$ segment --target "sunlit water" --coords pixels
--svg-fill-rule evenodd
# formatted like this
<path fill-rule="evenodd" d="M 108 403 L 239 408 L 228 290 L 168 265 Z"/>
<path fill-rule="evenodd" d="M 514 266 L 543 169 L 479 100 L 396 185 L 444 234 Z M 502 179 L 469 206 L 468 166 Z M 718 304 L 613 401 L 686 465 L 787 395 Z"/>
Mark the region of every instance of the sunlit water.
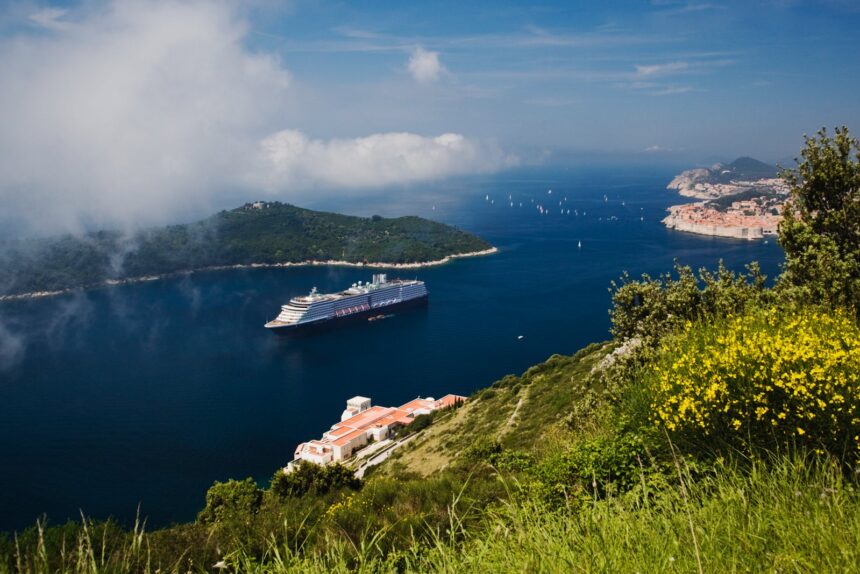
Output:
<path fill-rule="evenodd" d="M 586 344 L 608 338 L 609 283 L 624 271 L 657 273 L 670 269 L 675 258 L 692 266 L 714 266 L 721 257 L 735 270 L 755 259 L 773 276 L 783 256 L 777 244 L 708 238 L 668 231 L 659 222 L 667 206 L 678 198 L 663 188 L 671 172 L 558 175 L 518 180 L 502 176 L 471 183 L 458 199 L 416 198 L 413 210 L 479 234 L 501 249 L 498 255 L 459 261 L 439 267 L 389 274 L 426 280 L 431 296 L 429 308 L 404 312 L 386 320 L 352 325 L 303 340 L 281 340 L 261 327 L 286 300 L 315 286 L 325 293 L 371 277 L 371 271 L 340 268 L 309 268 L 215 272 L 49 299 L 1 304 L 0 319 L 6 339 L 0 386 L 0 529 L 23 528 L 45 512 L 53 523 L 84 513 L 130 521 L 140 507 L 150 526 L 191 519 L 202 506 L 206 488 L 215 480 L 252 476 L 262 482 L 290 459 L 297 442 L 318 436 L 338 419 L 346 399 L 361 393 L 381 405 L 397 405 L 419 395 L 468 394 L 509 373 L 518 373 L 555 353 L 572 353 Z M 541 216 L 537 203 L 551 211 Z"/>

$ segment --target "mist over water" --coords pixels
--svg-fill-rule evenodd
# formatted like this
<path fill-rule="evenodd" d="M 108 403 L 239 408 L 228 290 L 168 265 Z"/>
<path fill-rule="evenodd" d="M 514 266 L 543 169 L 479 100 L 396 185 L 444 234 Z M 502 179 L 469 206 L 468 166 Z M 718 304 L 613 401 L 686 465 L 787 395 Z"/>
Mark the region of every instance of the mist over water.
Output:
<path fill-rule="evenodd" d="M 304 268 L 210 272 L 47 299 L 0 303 L 0 451 L 5 472 L 0 473 L 0 529 L 21 529 L 45 512 L 53 524 L 78 515 L 79 508 L 91 516 L 132 521 L 139 504 L 151 527 L 192 519 L 203 505 L 206 488 L 215 480 L 252 476 L 263 483 L 291 458 L 296 443 L 318 436 L 338 419 L 345 399 L 358 394 L 372 397 L 375 404 L 398 405 L 418 395 L 468 394 L 509 373 L 518 373 L 555 353 L 571 354 L 588 343 L 608 339 L 609 282 L 626 270 L 633 275 L 670 271 L 674 259 L 693 266 L 715 266 L 721 257 L 734 270 L 755 259 L 773 277 L 783 256 L 776 242 L 748 242 L 694 236 L 666 230 L 659 222 L 667 205 L 680 201 L 663 187 L 674 173 L 612 170 L 574 173 L 540 172 L 527 177 L 495 176 L 448 184 L 459 193 L 414 193 L 407 209 L 384 202 L 343 204 L 341 211 L 390 214 L 397 209 L 451 223 L 482 236 L 502 250 L 495 256 L 462 260 L 440 267 L 388 273 L 425 280 L 431 295 L 428 309 L 404 312 L 384 321 L 357 324 L 300 340 L 280 340 L 262 327 L 289 298 L 316 288 L 327 293 L 370 278 L 372 271 L 347 268 Z M 551 211 L 541 216 L 532 200 Z"/>

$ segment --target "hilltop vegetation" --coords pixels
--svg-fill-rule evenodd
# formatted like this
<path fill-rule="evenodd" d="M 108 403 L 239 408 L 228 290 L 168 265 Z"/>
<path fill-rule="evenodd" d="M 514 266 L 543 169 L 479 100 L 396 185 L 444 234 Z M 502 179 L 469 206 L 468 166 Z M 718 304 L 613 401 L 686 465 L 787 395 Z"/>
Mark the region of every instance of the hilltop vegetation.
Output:
<path fill-rule="evenodd" d="M 122 531 L 113 523 L 36 528 L 0 543 L 1 568 L 22 572 L 205 572 L 215 567 L 234 572 L 785 572 L 852 572 L 860 562 L 860 297 L 860 261 L 853 259 L 855 237 L 825 223 L 859 226 L 860 160 L 856 142 L 841 129 L 834 140 L 824 135 L 807 141 L 806 161 L 792 187 L 794 209 L 801 210 L 779 238 L 786 243 L 786 271 L 771 288 L 754 264 L 742 275 L 721 267 L 713 272 L 677 265 L 674 273 L 636 279 L 625 276 L 612 287 L 612 341 L 588 346 L 572 356 L 555 356 L 518 376 L 510 375 L 475 393 L 461 407 L 434 415 L 409 444 L 359 482 L 344 467 L 303 465 L 295 476 L 276 473 L 267 489 L 249 480 L 214 484 L 196 522 L 147 533 Z M 840 263 L 837 274 L 815 275 L 829 257 Z M 822 199 L 825 194 L 830 213 L 802 208 Z"/>
<path fill-rule="evenodd" d="M 779 171 L 775 167 L 750 157 L 740 157 L 730 163 L 726 164 L 718 163 L 709 168 L 697 168 L 686 171 L 679 175 L 669 188 L 679 188 L 682 181 L 684 185 L 691 186 L 697 184 L 730 184 L 736 182 L 750 182 L 758 180 L 777 177 Z"/>
<path fill-rule="evenodd" d="M 382 263 L 399 264 L 435 261 L 450 255 L 484 250 L 492 247 L 482 239 L 449 226 L 417 217 L 384 218 L 377 216 L 365 218 L 309 210 L 274 202 L 250 204 L 228 211 L 223 211 L 199 222 L 151 229 L 127 236 L 117 232 L 100 232 L 83 235 L 9 242 L 0 246 L 0 295 L 60 290 L 98 285 L 106 281 L 159 275 L 205 268 L 237 265 L 336 260 L 354 263 Z"/>
<path fill-rule="evenodd" d="M 776 167 L 752 158 L 743 156 L 736 159 L 732 162 L 728 164 L 718 164 L 711 169 L 712 175 L 712 183 L 728 183 L 732 181 L 753 181 L 765 178 L 774 178 L 778 176 L 778 171 Z"/>

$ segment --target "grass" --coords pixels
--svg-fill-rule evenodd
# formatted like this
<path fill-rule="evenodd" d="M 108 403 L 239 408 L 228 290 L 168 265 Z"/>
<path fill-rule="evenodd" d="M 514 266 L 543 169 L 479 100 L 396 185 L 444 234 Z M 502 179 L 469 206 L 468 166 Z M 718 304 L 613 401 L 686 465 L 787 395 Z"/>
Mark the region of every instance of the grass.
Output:
<path fill-rule="evenodd" d="M 855 485 L 833 466 L 797 455 L 783 455 L 766 462 L 723 463 L 704 476 L 693 477 L 681 464 L 679 468 L 687 489 L 689 505 L 684 503 L 679 480 L 656 490 L 646 486 L 622 496 L 596 500 L 587 506 L 550 511 L 532 497 L 516 498 L 488 509 L 481 527 L 466 527 L 460 518 L 473 510 L 462 508 L 456 494 L 451 501 L 450 527 L 436 532 L 427 542 L 416 539 L 402 550 L 383 552 L 385 531 L 368 532 L 358 541 L 329 532 L 323 552 L 305 553 L 294 544 L 268 543 L 262 556 L 237 547 L 223 558 L 224 572 L 477 572 L 697 572 L 697 548 L 704 572 L 857 572 L 860 566 L 860 495 Z M 42 537 L 31 554 L 16 557 L 15 571 L 26 573 L 66 572 L 84 574 L 123 572 L 213 572 L 212 564 L 154 566 L 149 557 L 150 538 L 139 526 L 121 547 L 105 548 L 91 529 L 85 529 L 52 566 Z M 694 546 L 691 523 L 697 540 Z"/>
<path fill-rule="evenodd" d="M 592 368 L 610 351 L 607 344 L 592 345 L 572 356 L 554 355 L 546 361 L 529 369 L 520 376 L 508 375 L 491 386 L 478 392 L 450 417 L 437 421 L 412 443 L 395 454 L 374 474 L 392 476 L 407 472 L 428 476 L 445 468 L 478 440 L 498 441 L 507 448 L 530 450 L 552 448 L 560 441 L 564 442 L 571 438 L 569 419 L 572 405 L 584 405 L 584 398 L 602 392 L 600 380 L 591 376 Z M 592 416 L 594 412 L 582 413 L 583 426 L 599 426 Z M 591 432 L 593 428 L 577 428 L 575 432 Z"/>

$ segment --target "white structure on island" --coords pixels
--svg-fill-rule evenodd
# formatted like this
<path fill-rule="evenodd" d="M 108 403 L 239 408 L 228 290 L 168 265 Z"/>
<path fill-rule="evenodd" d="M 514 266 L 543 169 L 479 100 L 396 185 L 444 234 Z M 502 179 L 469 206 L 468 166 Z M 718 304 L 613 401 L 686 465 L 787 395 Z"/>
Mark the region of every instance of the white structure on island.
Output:
<path fill-rule="evenodd" d="M 288 469 L 302 460 L 322 465 L 347 459 L 372 440 L 377 441 L 388 438 L 396 428 L 408 425 L 419 415 L 432 413 L 437 410 L 453 406 L 464 401 L 466 397 L 450 394 L 437 400 L 431 397 L 425 398 L 419 397 L 399 407 L 372 406 L 370 398 L 359 396 L 349 399 L 340 421 L 325 432 L 320 440 L 312 440 L 298 445 L 294 454 L 294 460 L 288 465 Z"/>

